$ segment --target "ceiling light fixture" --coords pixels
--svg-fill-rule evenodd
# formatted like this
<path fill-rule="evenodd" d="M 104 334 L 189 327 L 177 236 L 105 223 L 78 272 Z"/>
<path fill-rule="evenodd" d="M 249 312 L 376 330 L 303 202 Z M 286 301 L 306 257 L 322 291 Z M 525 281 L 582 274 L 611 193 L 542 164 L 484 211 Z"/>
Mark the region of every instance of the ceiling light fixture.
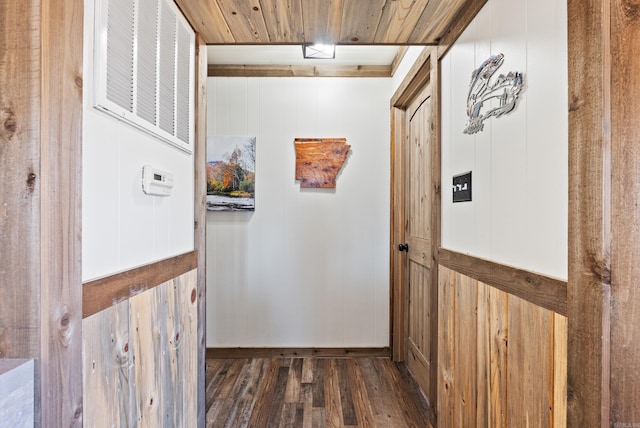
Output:
<path fill-rule="evenodd" d="M 302 45 L 303 55 L 305 59 L 335 59 L 335 45 L 331 44 L 305 44 L 307 45 Z"/>

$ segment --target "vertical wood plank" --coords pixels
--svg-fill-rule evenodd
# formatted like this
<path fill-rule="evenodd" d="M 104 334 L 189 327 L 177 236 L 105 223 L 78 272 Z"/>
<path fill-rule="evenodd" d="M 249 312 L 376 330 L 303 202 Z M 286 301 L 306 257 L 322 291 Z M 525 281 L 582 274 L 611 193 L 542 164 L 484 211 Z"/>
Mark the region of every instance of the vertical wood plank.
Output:
<path fill-rule="evenodd" d="M 610 263 L 611 173 L 611 61 L 610 0 L 568 0 L 568 44 L 569 120 L 569 188 L 582 191 L 570 191 L 568 203 L 569 238 L 567 303 L 568 319 L 568 427 L 609 426 L 609 338 L 611 267 Z M 627 94 L 629 84 L 625 83 L 622 92 Z"/>
<path fill-rule="evenodd" d="M 259 0 L 248 0 L 240 2 L 235 2 L 231 0 L 216 0 L 236 43 L 262 43 L 264 44 L 269 42 L 269 34 L 266 27 L 265 21 Z"/>
<path fill-rule="evenodd" d="M 391 181 L 393 185 L 391 192 L 392 203 L 390 217 L 391 226 L 390 249 L 390 256 L 391 260 L 390 275 L 393 286 L 392 299 L 392 351 L 394 361 L 404 361 L 406 345 L 405 340 L 405 326 L 406 314 L 404 282 L 405 282 L 405 258 L 402 253 L 397 250 L 398 245 L 405 242 L 405 233 L 404 224 L 405 212 L 404 195 L 405 191 L 404 180 L 405 169 L 404 142 L 405 134 L 404 130 L 405 116 L 405 111 L 399 108 L 392 107 L 391 112 Z"/>
<path fill-rule="evenodd" d="M 206 106 L 207 94 L 207 47 L 201 34 L 196 34 L 197 69 L 196 82 L 195 136 L 194 159 L 195 164 L 194 173 L 194 249 L 198 252 L 196 296 L 191 296 L 191 301 L 197 298 L 197 410 L 198 426 L 204 426 L 206 415 L 205 370 L 206 348 L 206 200 L 206 152 L 207 118 Z"/>
<path fill-rule="evenodd" d="M 489 375 L 487 379 L 489 384 L 489 397 L 488 426 L 499 427 L 506 427 L 506 417 L 507 409 L 506 405 L 507 395 L 507 361 L 509 332 L 508 327 L 509 322 L 508 303 L 509 295 L 495 288 L 487 286 L 489 299 L 488 327 L 489 351 Z"/>
<path fill-rule="evenodd" d="M 350 359 L 346 361 L 347 367 L 347 372 L 351 388 L 354 392 L 352 396 L 355 410 L 359 426 L 366 428 L 373 427 L 374 425 L 373 413 L 371 407 L 370 402 L 360 368 L 358 360 L 354 359 Z"/>
<path fill-rule="evenodd" d="M 306 0 L 302 0 L 304 36 L 306 43 L 335 43 L 340 33 L 341 17 L 343 4 L 343 0 L 330 0 L 324 1 Z"/>
<path fill-rule="evenodd" d="M 412 30 L 420 17 L 425 6 L 429 0 L 386 0 L 375 35 L 375 42 L 385 44 L 406 43 Z"/>
<path fill-rule="evenodd" d="M 345 0 L 343 5 L 339 41 L 342 43 L 355 43 L 355 42 L 367 44 L 373 43 L 378 25 L 386 2 L 386 0 L 370 0 L 364 9 L 361 1 L 353 0 Z"/>
<path fill-rule="evenodd" d="M 338 428 L 344 425 L 342 410 L 338 373 L 335 360 L 333 359 L 325 359 L 323 363 L 324 374 L 325 380 L 324 384 L 325 388 L 325 416 L 327 428 L 328 427 Z"/>
<path fill-rule="evenodd" d="M 85 426 L 113 426 L 130 427 L 136 425 L 135 386 L 133 381 L 134 365 L 132 347 L 129 343 L 129 303 L 125 301 L 93 315 L 83 320 L 83 330 L 84 334 L 83 343 L 83 421 Z"/>
<path fill-rule="evenodd" d="M 476 362 L 477 318 L 476 314 L 477 296 L 477 281 L 457 273 L 456 278 L 455 303 L 455 341 L 454 365 L 455 369 L 454 382 L 454 422 L 460 426 L 469 427 L 476 426 L 476 391 L 477 387 L 476 368 Z"/>
<path fill-rule="evenodd" d="M 477 294 L 477 349 L 476 353 L 477 363 L 476 381 L 477 389 L 476 412 L 476 426 L 481 427 L 488 427 L 491 410 L 491 403 L 490 399 L 491 395 L 491 363 L 492 358 L 491 351 L 491 334 L 490 325 L 491 323 L 489 286 L 478 281 Z"/>
<path fill-rule="evenodd" d="M 267 29 L 269 30 L 269 36 L 270 40 L 277 40 L 281 43 L 295 43 L 304 39 L 304 30 L 302 18 L 302 7 L 301 0 L 261 0 L 263 14 Z"/>
<path fill-rule="evenodd" d="M 554 316 L 554 359 L 553 363 L 554 375 L 554 380 L 553 385 L 554 389 L 553 408 L 553 428 L 565 428 L 567 425 L 567 327 L 568 321 L 566 317 L 556 314 Z"/>
<path fill-rule="evenodd" d="M 167 350 L 167 342 L 166 325 L 162 322 L 167 319 L 166 308 L 166 288 L 163 284 L 130 299 L 130 328 L 135 366 L 136 403 L 137 425 L 144 426 L 161 426 L 165 425 L 164 416 L 164 390 L 166 386 L 164 382 L 165 370 L 165 357 Z"/>
<path fill-rule="evenodd" d="M 553 394 L 553 383 L 554 379 L 553 364 L 554 355 L 553 340 L 553 313 L 514 296 L 509 296 L 509 337 L 507 363 L 507 426 L 552 426 Z"/>
<path fill-rule="evenodd" d="M 439 426 L 454 426 L 454 402 L 455 384 L 454 379 L 455 371 L 455 337 L 456 331 L 455 327 L 456 299 L 456 277 L 454 272 L 440 265 L 439 270 L 438 292 L 440 301 L 438 319 L 439 324 L 438 347 L 439 352 L 438 381 L 438 395 L 437 410 Z"/>
<path fill-rule="evenodd" d="M 41 394 L 42 426 L 82 426 L 82 298 L 81 259 L 81 188 L 83 17 L 84 2 L 80 0 L 65 1 L 43 0 L 41 12 L 41 84 L 40 175 L 30 181 L 40 180 L 41 211 L 40 232 L 40 282 Z"/>
<path fill-rule="evenodd" d="M 40 210 L 39 144 L 40 128 L 40 1 L 9 2 L 3 1 L 0 5 L 0 89 L 0 149 L 0 199 L 2 203 L 0 210 L 0 301 L 0 358 L 38 358 L 40 354 L 40 335 L 39 292 L 40 276 L 39 263 L 40 239 L 39 232 Z M 39 393 L 37 393 L 35 419 L 39 420 Z M 38 375 L 34 388 L 39 392 Z"/>
<path fill-rule="evenodd" d="M 638 328 L 640 321 L 640 291 L 638 287 L 640 246 L 640 184 L 637 179 L 640 168 L 640 152 L 637 147 L 640 136 L 640 103 L 635 97 L 640 92 L 639 59 L 637 53 L 640 48 L 640 12 L 638 3 L 621 0 L 611 0 L 611 29 L 610 52 L 604 52 L 611 60 L 611 172 L 612 176 L 611 189 L 611 325 L 610 388 L 611 404 L 609 425 L 616 426 L 640 425 L 640 332 Z"/>
<path fill-rule="evenodd" d="M 430 399 L 431 423 L 436 424 L 435 410 L 437 406 L 437 385 L 439 357 L 438 342 L 437 338 L 439 334 L 439 279 L 439 249 L 441 245 L 441 208 L 442 204 L 441 197 L 441 132 L 440 127 L 441 119 L 441 93 L 440 64 L 434 50 L 430 58 L 430 67 L 431 107 L 431 117 L 429 130 L 431 145 L 431 163 L 430 167 L 431 173 L 431 214 L 430 218 L 431 222 L 430 228 L 431 232 L 431 251 L 432 259 L 430 272 L 431 276 L 430 281 L 430 328 L 430 370 L 431 387 L 429 393 Z"/>
<path fill-rule="evenodd" d="M 198 410 L 198 380 L 199 376 L 198 355 L 198 302 L 191 298 L 196 292 L 198 273 L 196 269 L 186 273 L 164 285 L 167 295 L 167 317 L 165 321 L 167 330 L 167 342 L 166 359 L 168 366 L 164 376 L 165 382 L 170 382 L 166 387 L 170 392 L 165 403 L 169 419 L 173 419 L 173 426 L 197 426 Z"/>

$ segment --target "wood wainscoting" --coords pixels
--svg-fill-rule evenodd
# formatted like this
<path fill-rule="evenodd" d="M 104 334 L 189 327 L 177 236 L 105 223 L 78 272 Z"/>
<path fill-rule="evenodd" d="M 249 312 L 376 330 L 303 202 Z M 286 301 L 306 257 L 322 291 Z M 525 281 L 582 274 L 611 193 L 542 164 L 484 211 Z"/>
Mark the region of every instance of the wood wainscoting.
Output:
<path fill-rule="evenodd" d="M 438 426 L 498 426 L 502 427 L 529 426 L 566 427 L 567 409 L 567 317 L 522 298 L 537 295 L 521 291 L 521 283 L 516 279 L 511 285 L 515 289 L 510 293 L 493 284 L 489 285 L 475 278 L 440 265 L 439 270 L 439 316 L 438 419 Z M 556 280 L 529 273 L 525 277 L 534 278 L 537 283 L 553 284 Z M 517 271 L 503 266 L 497 277 L 510 276 Z M 562 288 L 566 297 L 566 284 L 558 281 Z M 560 301 L 552 306 L 567 308 Z"/>
<path fill-rule="evenodd" d="M 197 426 L 198 366 L 198 315 L 196 251 L 83 285 L 84 300 L 104 309 L 98 310 L 83 319 L 83 401 L 85 426 Z M 125 289 L 128 295 L 122 295 Z"/>

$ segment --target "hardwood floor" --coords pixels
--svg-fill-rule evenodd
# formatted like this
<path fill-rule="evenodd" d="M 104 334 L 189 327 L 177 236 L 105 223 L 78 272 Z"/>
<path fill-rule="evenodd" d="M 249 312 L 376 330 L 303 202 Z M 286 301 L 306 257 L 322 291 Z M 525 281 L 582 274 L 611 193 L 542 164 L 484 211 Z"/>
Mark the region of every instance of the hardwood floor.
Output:
<path fill-rule="evenodd" d="M 257 428 L 300 427 L 306 428 L 341 427 L 415 427 L 423 428 L 431 426 L 427 422 L 429 410 L 428 404 L 403 364 L 397 364 L 385 358 L 253 358 L 249 359 L 207 359 L 206 367 L 207 426 L 236 428 L 245 427 Z"/>

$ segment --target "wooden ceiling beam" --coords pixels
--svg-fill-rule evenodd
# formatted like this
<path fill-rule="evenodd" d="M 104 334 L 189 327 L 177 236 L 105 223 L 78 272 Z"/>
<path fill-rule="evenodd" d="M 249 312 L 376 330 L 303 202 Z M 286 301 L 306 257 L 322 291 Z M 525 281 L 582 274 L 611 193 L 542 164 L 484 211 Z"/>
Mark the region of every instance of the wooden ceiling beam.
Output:
<path fill-rule="evenodd" d="M 218 76 L 233 77 L 391 77 L 392 66 L 379 66 L 375 65 L 367 66 L 334 66 L 330 65 L 322 66 L 290 65 L 208 65 L 208 77 Z"/>

